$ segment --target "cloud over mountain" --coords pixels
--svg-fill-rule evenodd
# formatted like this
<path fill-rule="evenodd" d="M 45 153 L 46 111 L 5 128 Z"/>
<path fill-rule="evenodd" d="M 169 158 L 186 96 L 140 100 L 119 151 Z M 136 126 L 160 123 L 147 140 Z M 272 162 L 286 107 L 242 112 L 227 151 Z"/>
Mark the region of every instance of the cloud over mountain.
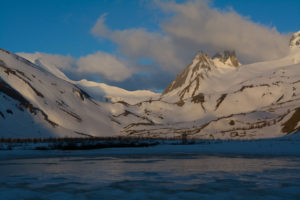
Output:
<path fill-rule="evenodd" d="M 51 70 L 58 69 L 56 74 L 61 72 L 58 71 L 60 70 L 65 73 L 73 75 L 81 79 L 85 76 L 91 75 L 98 76 L 103 79 L 110 81 L 122 81 L 126 79 L 131 76 L 132 71 L 127 65 L 125 61 L 110 54 L 99 51 L 98 52 L 81 57 L 77 59 L 71 56 L 66 56 L 51 54 L 42 53 L 38 52 L 32 54 L 28 53 L 19 53 L 17 54 L 37 64 L 51 67 Z"/>
<path fill-rule="evenodd" d="M 242 62 L 250 62 L 259 61 L 277 58 L 285 55 L 288 49 L 287 43 L 289 37 L 278 32 L 275 28 L 271 28 L 251 21 L 250 19 L 240 15 L 231 9 L 221 10 L 211 7 L 208 1 L 196 1 L 180 4 L 172 2 L 157 2 L 157 6 L 164 12 L 170 16 L 165 19 L 162 19 L 160 24 L 161 30 L 156 32 L 151 32 L 142 28 L 138 28 L 121 30 L 111 30 L 105 23 L 105 19 L 106 15 L 101 15 L 91 31 L 96 37 L 109 39 L 118 45 L 119 51 L 131 59 L 146 58 L 151 59 L 163 69 L 172 73 L 176 73 L 183 68 L 195 53 L 201 50 L 212 54 L 226 49 L 235 50 Z"/>
<path fill-rule="evenodd" d="M 101 41 L 108 40 L 115 44 L 119 56 L 115 56 L 112 52 L 104 52 L 100 51 L 77 58 L 70 56 L 65 56 L 41 53 L 29 54 L 21 54 L 21 56 L 30 57 L 34 58 L 33 63 L 36 59 L 43 64 L 54 66 L 65 73 L 73 79 L 92 78 L 95 82 L 100 80 L 114 85 L 124 87 L 128 89 L 137 89 L 137 84 L 140 89 L 160 89 L 165 88 L 174 75 L 183 69 L 199 51 L 203 51 L 211 55 L 224 50 L 235 50 L 238 58 L 242 64 L 279 58 L 285 55 L 288 51 L 288 45 L 289 36 L 279 33 L 276 29 L 254 22 L 248 17 L 242 16 L 232 9 L 218 9 L 214 7 L 212 1 L 204 0 L 197 1 L 188 1 L 184 3 L 176 3 L 173 1 L 155 1 L 154 5 L 158 10 L 163 13 L 162 17 L 158 20 L 159 28 L 155 30 L 149 30 L 144 27 L 139 27 L 123 29 L 114 29 L 110 28 L 110 24 L 106 24 L 107 14 L 102 14 L 98 19 L 90 30 L 93 35 Z M 146 63 L 141 63 L 141 60 L 146 60 Z M 153 9 L 154 13 L 157 9 Z"/>
<path fill-rule="evenodd" d="M 105 53 L 99 51 L 98 53 L 88 55 L 84 57 L 80 57 L 78 61 L 77 62 L 78 67 L 77 69 L 78 73 L 97 74 L 101 76 L 103 76 L 107 79 L 113 81 L 121 81 L 131 76 L 131 70 L 126 66 L 125 61 L 122 60 L 113 56 L 113 55 Z"/>

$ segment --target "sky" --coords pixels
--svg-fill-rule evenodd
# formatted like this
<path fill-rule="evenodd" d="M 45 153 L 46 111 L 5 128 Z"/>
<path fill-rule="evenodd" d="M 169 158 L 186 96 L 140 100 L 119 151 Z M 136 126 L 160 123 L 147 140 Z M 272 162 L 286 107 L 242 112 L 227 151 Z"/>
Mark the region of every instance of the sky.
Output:
<path fill-rule="evenodd" d="M 192 59 L 200 51 L 206 52 L 211 55 L 227 49 L 235 50 L 239 59 L 243 63 L 248 63 L 278 58 L 286 55 L 290 34 L 300 30 L 300 0 L 221 0 L 176 1 L 118 0 L 0 0 L 1 5 L 0 10 L 0 47 L 16 53 L 28 58 L 34 58 L 52 64 L 73 80 L 87 79 L 99 82 L 103 82 L 130 90 L 145 89 L 160 91 L 166 87 L 171 81 Z"/>

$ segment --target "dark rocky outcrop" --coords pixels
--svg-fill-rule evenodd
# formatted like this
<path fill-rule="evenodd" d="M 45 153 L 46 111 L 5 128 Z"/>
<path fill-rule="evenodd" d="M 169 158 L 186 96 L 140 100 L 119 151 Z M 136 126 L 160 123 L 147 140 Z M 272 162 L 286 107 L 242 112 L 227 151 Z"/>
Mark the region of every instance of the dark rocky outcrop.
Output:
<path fill-rule="evenodd" d="M 213 63 L 211 59 L 207 54 L 201 52 L 195 56 L 192 63 L 187 66 L 183 71 L 179 73 L 176 77 L 171 83 L 164 91 L 162 95 L 164 95 L 178 88 L 182 87 L 185 83 L 189 82 L 191 86 L 192 81 L 200 81 L 198 80 L 199 78 L 203 79 L 206 75 L 207 77 L 207 72 L 212 70 Z M 189 88 L 185 88 L 182 90 L 186 90 Z M 188 78 L 189 74 L 191 74 L 190 77 L 189 76 Z M 191 80 L 186 80 L 189 78 Z M 203 70 L 200 72 L 198 71 Z M 199 86 L 199 82 L 198 83 Z"/>
<path fill-rule="evenodd" d="M 213 56 L 213 59 L 220 59 L 218 60 L 225 64 L 229 59 L 234 67 L 239 67 L 241 65 L 237 58 L 235 51 L 231 51 L 227 50 L 221 53 L 218 53 Z"/>
<path fill-rule="evenodd" d="M 300 31 L 298 32 L 293 34 L 290 40 L 289 46 L 292 48 L 298 47 L 299 49 L 300 47 Z"/>

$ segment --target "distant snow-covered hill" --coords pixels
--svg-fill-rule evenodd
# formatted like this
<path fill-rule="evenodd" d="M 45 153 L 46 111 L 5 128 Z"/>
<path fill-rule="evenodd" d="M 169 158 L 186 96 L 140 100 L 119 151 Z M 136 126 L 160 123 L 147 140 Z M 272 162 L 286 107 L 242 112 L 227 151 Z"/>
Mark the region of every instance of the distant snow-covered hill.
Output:
<path fill-rule="evenodd" d="M 158 99 L 150 101 L 142 102 L 135 107 L 128 107 L 129 112 L 138 113 L 147 117 L 143 122 L 130 124 L 122 130 L 127 134 L 132 135 L 159 137 L 159 136 L 178 137 L 185 135 L 192 138 L 245 139 L 277 137 L 296 132 L 300 130 L 300 58 L 299 32 L 293 35 L 290 43 L 291 49 L 290 54 L 282 59 L 244 65 L 240 65 L 233 53 L 232 55 L 235 65 L 227 59 L 223 59 L 218 56 L 212 59 L 206 54 L 200 52 L 187 67 L 175 78 Z M 228 53 L 224 53 L 225 57 L 229 58 Z"/>
<path fill-rule="evenodd" d="M 227 51 L 217 54 L 212 58 L 201 52 L 193 60 L 170 84 L 161 95 L 150 91 L 129 91 L 101 83 L 97 83 L 85 80 L 77 81 L 72 81 L 61 72 L 58 67 L 43 59 L 27 56 L 30 61 L 4 50 L 0 50 L 0 137 L 73 137 L 112 136 L 116 135 L 158 137 L 178 137 L 214 139 L 250 139 L 280 137 L 300 131 L 300 33 L 298 32 L 291 37 L 289 55 L 281 59 L 244 65 L 240 64 L 234 51 Z"/>
<path fill-rule="evenodd" d="M 109 136 L 119 134 L 119 128 L 114 125 L 115 123 L 111 114 L 101 103 L 94 100 L 84 91 L 74 84 L 57 77 L 47 71 L 16 55 L 0 49 L 0 80 L 1 85 L 0 90 L 1 114 L 0 118 L 1 136 L 6 137 L 38 137 L 53 136 L 57 137 L 68 136 Z"/>
<path fill-rule="evenodd" d="M 59 66 L 53 60 L 57 56 L 52 56 L 51 59 L 43 54 L 39 53 L 30 54 L 22 53 L 18 53 L 18 55 L 24 58 L 33 63 L 39 67 L 45 70 L 62 79 L 72 83 L 87 91 L 92 97 L 100 101 L 110 101 L 112 102 L 125 101 L 131 104 L 134 104 L 139 102 L 145 100 L 159 96 L 161 94 L 146 90 L 128 91 L 121 88 L 108 85 L 104 83 L 99 83 L 91 81 L 86 80 L 74 81 L 70 79 L 61 71 Z"/>

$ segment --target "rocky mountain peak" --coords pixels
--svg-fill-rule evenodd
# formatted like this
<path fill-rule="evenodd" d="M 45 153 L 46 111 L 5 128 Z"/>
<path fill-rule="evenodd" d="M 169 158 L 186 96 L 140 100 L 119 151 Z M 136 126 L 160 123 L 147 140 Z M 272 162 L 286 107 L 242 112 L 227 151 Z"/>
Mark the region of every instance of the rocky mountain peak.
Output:
<path fill-rule="evenodd" d="M 192 62 L 182 71 L 181 71 L 171 83 L 165 90 L 163 93 L 163 95 L 172 91 L 176 89 L 180 89 L 178 90 L 181 91 L 181 89 L 187 90 L 188 86 L 190 86 L 192 82 L 197 82 L 197 86 L 199 83 L 200 79 L 203 79 L 208 76 L 208 72 L 212 70 L 213 67 L 215 67 L 213 62 L 211 58 L 206 54 L 202 52 L 199 52 L 194 58 Z"/>
<path fill-rule="evenodd" d="M 192 62 L 187 68 L 188 68 L 194 72 L 199 71 L 201 69 L 207 70 L 210 71 L 212 66 L 213 66 L 213 63 L 209 55 L 205 53 L 201 52 L 194 57 L 194 58 Z"/>
<path fill-rule="evenodd" d="M 222 63 L 227 65 L 235 67 L 239 67 L 241 65 L 237 58 L 235 51 L 233 51 L 225 50 L 224 52 L 220 52 L 216 54 L 213 56 L 213 60 L 217 60 Z"/>
<path fill-rule="evenodd" d="M 290 46 L 292 48 L 300 48 L 300 31 L 299 31 L 295 33 L 294 33 L 291 38 L 290 41 L 289 47 Z"/>
<path fill-rule="evenodd" d="M 205 61 L 210 59 L 209 55 L 201 51 L 194 57 L 193 61 L 198 62 Z"/>

